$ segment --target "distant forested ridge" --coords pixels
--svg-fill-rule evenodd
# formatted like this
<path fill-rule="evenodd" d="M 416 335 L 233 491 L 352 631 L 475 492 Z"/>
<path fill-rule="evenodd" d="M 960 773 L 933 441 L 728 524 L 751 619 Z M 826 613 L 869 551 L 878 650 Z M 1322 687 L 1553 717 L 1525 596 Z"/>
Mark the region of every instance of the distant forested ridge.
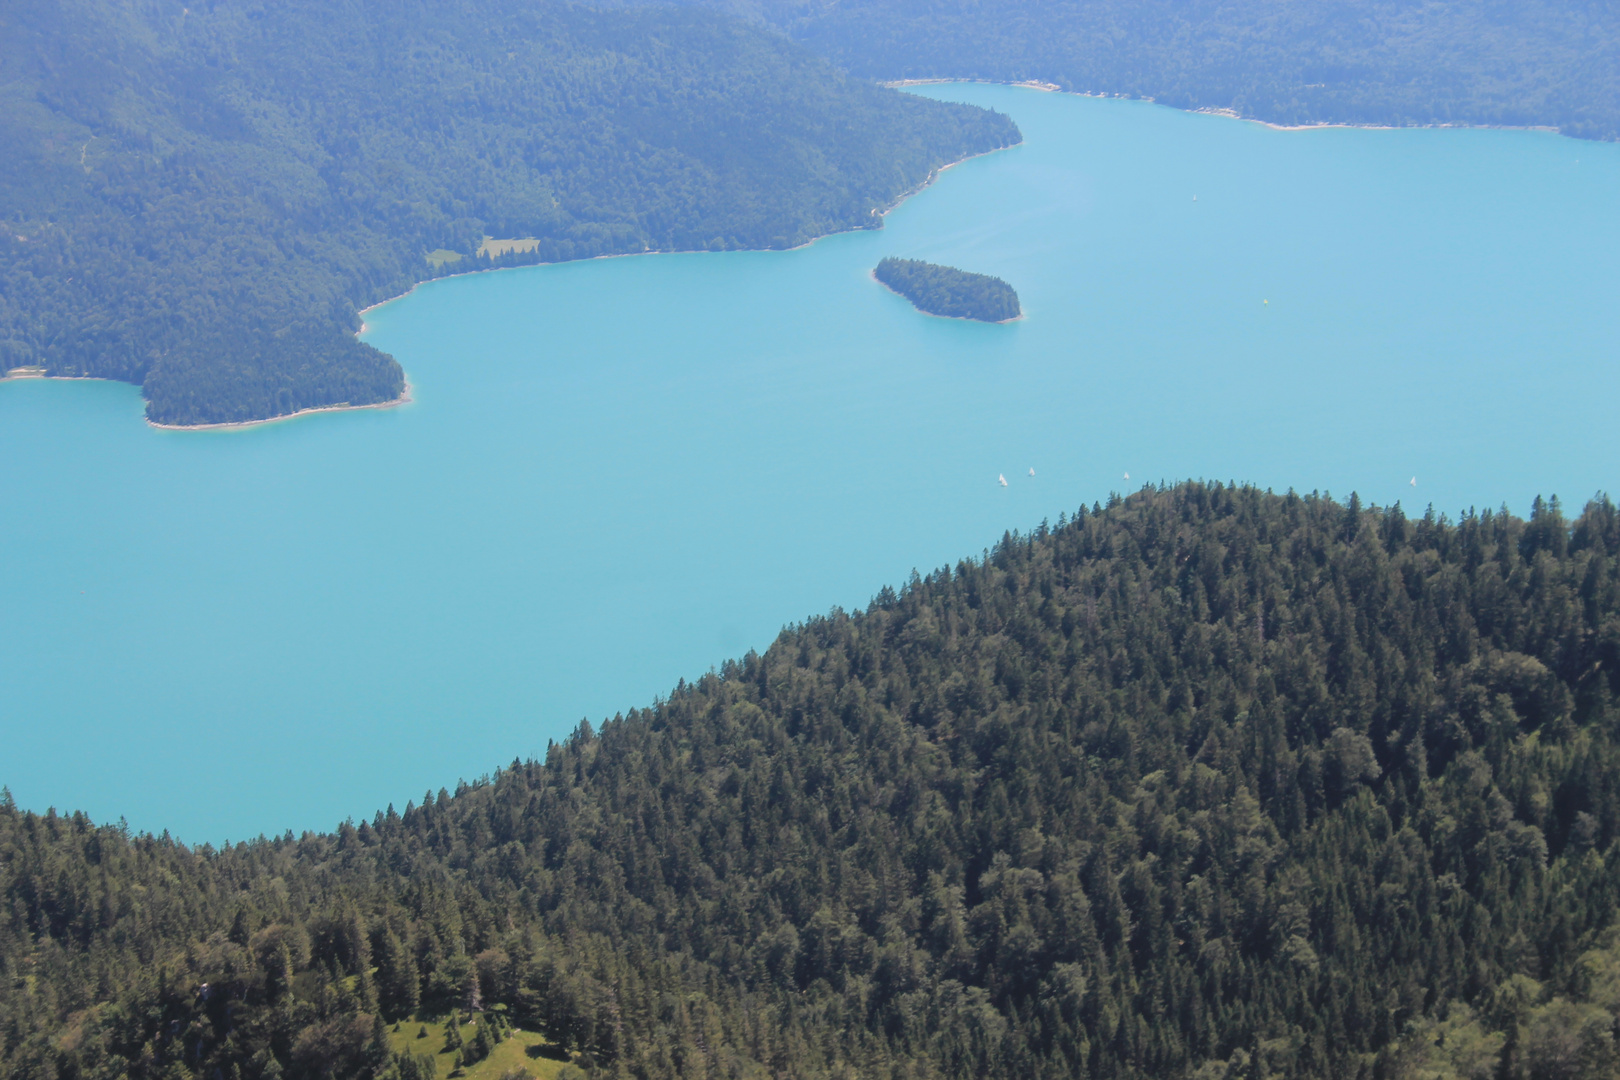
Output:
<path fill-rule="evenodd" d="M 991 322 L 1002 322 L 1021 317 L 1021 309 L 1016 292 L 1003 279 L 922 261 L 885 257 L 873 271 L 875 279 L 912 302 L 920 311 L 941 316 Z"/>
<path fill-rule="evenodd" d="M 949 161 L 1018 141 L 1012 122 L 985 110 L 926 102 L 847 77 L 779 36 L 711 12 L 668 8 L 602 11 L 554 0 L 292 0 L 267 6 L 257 0 L 16 0 L 0 9 L 0 370 L 27 365 L 142 383 L 152 420 L 183 424 L 263 418 L 324 404 L 385 402 L 402 390 L 399 364 L 353 338 L 357 309 L 403 291 L 422 278 L 465 268 L 651 250 L 790 247 L 825 232 L 880 225 L 879 212 Z M 489 262 L 472 258 L 485 236 L 535 238 L 530 250 Z"/>
<path fill-rule="evenodd" d="M 1606 139 L 1620 137 L 1620 6 L 1547 0 L 1508 4 L 1484 0 L 1294 0 L 1286 5 L 1257 0 L 1005 0 L 835 0 L 810 6 L 794 0 L 712 0 L 715 6 L 763 20 L 860 74 L 884 79 L 945 78 L 1052 82 L 1067 90 L 1145 97 L 1178 107 L 1228 109 L 1273 123 L 1446 124 L 1549 126 L 1573 136 Z"/>
<path fill-rule="evenodd" d="M 1615 1076 L 1620 984 L 1620 511 L 1602 499 L 1571 521 L 1540 500 L 1528 522 L 1502 512 L 1445 519 L 1222 485 L 1188 484 L 1115 499 L 881 594 L 865 612 L 819 617 L 654 704 L 575 734 L 546 755 L 333 832 L 207 849 L 0 802 L 0 1076 L 30 1080 L 425 1079 L 419 1060 L 392 1051 L 389 1024 L 474 1007 L 550 1038 L 593 1078 L 1289 1078 L 1593 1080 Z"/>

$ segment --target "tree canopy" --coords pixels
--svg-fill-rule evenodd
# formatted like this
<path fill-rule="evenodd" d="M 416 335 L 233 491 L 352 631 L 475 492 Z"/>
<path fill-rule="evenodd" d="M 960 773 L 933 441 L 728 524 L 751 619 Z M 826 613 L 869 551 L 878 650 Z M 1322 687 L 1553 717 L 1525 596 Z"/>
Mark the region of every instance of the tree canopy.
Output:
<path fill-rule="evenodd" d="M 1620 848 L 1620 511 L 1603 498 L 1569 522 L 1554 499 L 1523 520 L 1501 511 L 1448 520 L 1245 487 L 1187 484 L 1111 500 L 879 595 L 866 611 L 818 617 L 644 708 L 578 730 L 546 755 L 331 832 L 203 849 L 0 801 L 0 1075 L 23 1078 L 355 1077 L 418 1080 L 418 1061 L 392 1052 L 385 1024 L 481 1007 L 545 1035 L 592 1077 L 1103 1077 L 1584 1078 L 1612 1077 L 1620 999 Z"/>
<path fill-rule="evenodd" d="M 990 322 L 1003 322 L 1021 317 L 1021 309 L 1016 292 L 1002 279 L 923 261 L 885 257 L 873 271 L 875 279 L 912 302 L 917 309 L 933 315 Z"/>

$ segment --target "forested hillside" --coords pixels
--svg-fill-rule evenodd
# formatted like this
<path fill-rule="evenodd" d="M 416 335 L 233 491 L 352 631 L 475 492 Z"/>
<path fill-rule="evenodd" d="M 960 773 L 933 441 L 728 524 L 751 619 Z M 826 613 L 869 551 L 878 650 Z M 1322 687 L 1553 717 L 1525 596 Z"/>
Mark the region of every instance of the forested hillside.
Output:
<path fill-rule="evenodd" d="M 1570 135 L 1607 139 L 1620 137 L 1620 10 L 1611 5 L 1542 0 L 1507 5 L 1486 0 L 1297 0 L 1283 5 L 1256 0 L 1051 0 L 1037 5 L 1016 0 L 839 0 L 813 5 L 794 0 L 713 0 L 715 6 L 767 22 L 858 73 L 885 79 L 951 77 L 1001 81 L 1042 80 L 1076 91 L 1147 97 L 1178 107 L 1227 109 L 1275 123 L 1482 124 L 1556 127 Z"/>
<path fill-rule="evenodd" d="M 600 11 L 555 0 L 333 0 L 140 0 L 17 0 L 0 8 L 0 366 L 45 365 L 54 375 L 87 374 L 143 383 L 151 419 L 179 424 L 260 418 L 325 404 L 382 402 L 399 394 L 403 375 L 394 360 L 353 339 L 357 310 L 437 273 L 469 268 L 485 235 L 538 240 L 503 263 L 649 250 L 787 247 L 826 232 L 881 224 L 877 214 L 945 163 L 1018 140 L 1010 120 L 981 110 L 926 102 L 847 77 L 776 35 L 706 11 L 667 9 Z"/>
<path fill-rule="evenodd" d="M 257 841 L 218 851 L 0 804 L 0 1075 L 22 1078 L 423 1077 L 422 1060 L 392 1047 L 429 1023 L 432 1047 L 459 1039 L 442 1022 L 455 1009 L 478 1011 L 485 1044 L 512 1027 L 542 1032 L 592 1077 L 1344 1077 L 1593 1078 L 1614 1076 L 1620 974 L 1614 918 L 1620 885 L 1620 512 L 1604 499 L 1571 522 L 1540 501 L 1530 521 L 1487 512 L 1452 523 L 1323 499 L 1190 483 L 1117 499 L 881 594 L 866 612 L 820 617 L 646 708 L 579 731 L 547 755 L 328 834 Z"/>

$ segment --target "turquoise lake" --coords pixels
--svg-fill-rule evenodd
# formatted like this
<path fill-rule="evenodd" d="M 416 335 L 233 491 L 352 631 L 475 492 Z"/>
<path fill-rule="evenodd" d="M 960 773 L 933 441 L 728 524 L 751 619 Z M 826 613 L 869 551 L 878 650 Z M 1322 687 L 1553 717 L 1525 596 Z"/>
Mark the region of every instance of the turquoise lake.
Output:
<path fill-rule="evenodd" d="M 202 842 L 333 825 L 543 751 L 578 724 L 642 704 L 816 612 L 862 606 L 880 589 L 1142 482 L 1227 478 L 1456 514 L 1557 493 L 1571 510 L 1620 479 L 1620 147 L 1513 130 L 1287 131 L 1145 104 L 974 84 L 923 88 L 923 93 L 1001 108 L 1023 127 L 1025 145 L 962 164 L 889 215 L 884 230 L 830 237 L 795 252 L 653 255 L 444 279 L 369 314 L 366 338 L 403 362 L 417 400 L 396 410 L 325 414 L 241 431 L 169 432 L 145 426 L 137 389 L 117 383 L 22 381 L 0 384 L 0 628 L 0 779 L 26 808 L 69 808 Z M 1028 318 L 997 327 L 924 317 L 868 276 L 891 253 L 1003 276 L 1019 290 Z"/>

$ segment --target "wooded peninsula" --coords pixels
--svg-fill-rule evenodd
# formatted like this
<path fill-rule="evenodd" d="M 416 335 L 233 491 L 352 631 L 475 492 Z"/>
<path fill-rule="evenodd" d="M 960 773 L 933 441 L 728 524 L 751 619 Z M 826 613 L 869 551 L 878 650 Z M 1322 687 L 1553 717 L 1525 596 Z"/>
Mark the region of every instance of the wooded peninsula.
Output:
<path fill-rule="evenodd" d="M 119 4 L 106 0 L 19 0 L 0 16 L 0 371 L 38 365 L 52 375 L 91 375 L 141 384 L 151 421 L 181 425 L 257 420 L 340 403 L 360 406 L 398 399 L 405 380 L 395 360 L 356 340 L 357 311 L 434 276 L 471 269 L 646 251 L 792 247 L 829 232 L 881 226 L 881 212 L 946 164 L 1020 140 L 1010 119 L 982 109 L 921 99 L 850 77 L 770 31 L 698 8 L 605 9 L 512 0 L 459 0 L 430 4 L 289 0 L 269 10 L 234 2 Z M 475 255 L 486 236 L 532 238 L 535 243 L 488 258 Z"/>
<path fill-rule="evenodd" d="M 919 311 L 940 316 L 990 322 L 1004 322 L 1019 318 L 1022 314 L 1016 291 L 1002 279 L 923 261 L 885 257 L 872 272 L 875 279 L 910 301 Z"/>
<path fill-rule="evenodd" d="M 1318 497 L 1191 483 L 1113 498 L 881 593 L 865 611 L 816 618 L 648 706 L 578 730 L 547 753 L 324 834 L 286 835 L 213 849 L 68 814 L 24 812 L 0 797 L 0 1077 L 33 1080 L 435 1080 L 442 1078 L 961 1078 L 1609 1078 L 1615 1074 L 1620 960 L 1620 509 L 1598 499 L 1573 520 L 1539 499 L 1530 518 L 1473 512 L 1456 521 Z"/>

